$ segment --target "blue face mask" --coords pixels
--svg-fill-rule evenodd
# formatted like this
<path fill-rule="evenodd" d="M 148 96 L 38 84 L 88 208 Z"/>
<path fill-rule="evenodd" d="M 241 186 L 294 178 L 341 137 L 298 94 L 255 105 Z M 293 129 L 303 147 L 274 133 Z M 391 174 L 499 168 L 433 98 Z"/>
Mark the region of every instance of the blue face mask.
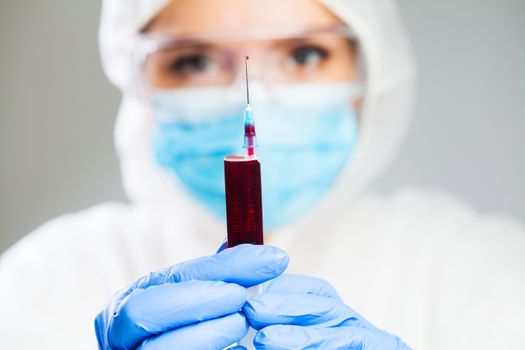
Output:
<path fill-rule="evenodd" d="M 357 122 L 356 113 L 351 107 L 358 90 L 356 86 L 348 83 L 281 87 L 272 90 L 273 97 L 252 92 L 252 105 L 256 125 L 258 144 L 257 152 L 261 160 L 264 228 L 268 231 L 292 222 L 309 212 L 326 192 L 349 160 L 357 141 Z M 225 219 L 225 206 L 223 158 L 228 155 L 243 154 L 243 104 L 231 100 L 232 92 L 228 89 L 202 89 L 159 91 L 154 96 L 153 103 L 156 119 L 153 143 L 156 160 L 162 166 L 172 171 L 190 194 L 218 217 Z"/>

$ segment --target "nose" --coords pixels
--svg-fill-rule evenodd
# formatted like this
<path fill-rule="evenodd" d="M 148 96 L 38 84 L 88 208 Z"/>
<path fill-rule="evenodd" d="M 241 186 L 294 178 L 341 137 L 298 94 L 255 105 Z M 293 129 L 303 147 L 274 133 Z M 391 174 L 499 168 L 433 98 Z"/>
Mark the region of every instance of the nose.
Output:
<path fill-rule="evenodd" d="M 263 70 L 261 61 L 251 55 L 247 61 L 246 56 L 242 56 L 242 64 L 237 65 L 238 68 L 236 74 L 233 84 L 233 89 L 234 93 L 238 98 L 238 102 L 246 102 L 247 98 L 247 93 L 246 89 L 249 89 L 250 102 L 256 103 L 266 99 L 269 97 L 268 88 L 263 80 Z"/>
<path fill-rule="evenodd" d="M 261 78 L 257 77 L 249 77 L 249 90 L 250 104 L 255 106 L 259 103 L 267 100 L 271 98 L 271 92 L 269 88 L 265 82 Z M 247 102 L 246 86 L 245 75 L 243 74 L 237 78 L 232 88 L 232 98 L 236 103 L 243 104 Z"/>

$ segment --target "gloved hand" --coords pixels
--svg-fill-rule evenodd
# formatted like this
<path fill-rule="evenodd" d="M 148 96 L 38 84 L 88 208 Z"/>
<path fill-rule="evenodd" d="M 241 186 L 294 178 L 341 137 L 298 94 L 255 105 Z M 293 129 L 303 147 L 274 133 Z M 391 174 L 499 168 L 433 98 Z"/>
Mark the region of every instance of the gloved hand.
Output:
<path fill-rule="evenodd" d="M 245 317 L 240 311 L 248 297 L 245 287 L 256 285 L 279 276 L 288 266 L 288 256 L 284 251 L 270 246 L 241 245 L 213 255 L 185 262 L 142 277 L 114 296 L 108 306 L 96 317 L 95 324 L 97 338 L 100 349 L 142 349 L 146 350 L 165 349 L 222 349 L 240 339 L 246 334 L 248 327 Z"/>
<path fill-rule="evenodd" d="M 380 349 L 391 350 L 409 350 L 408 346 L 397 337 L 378 329 L 349 307 L 344 304 L 334 289 L 326 282 L 316 278 L 294 275 L 283 275 L 269 283 L 265 293 L 256 296 L 248 300 L 243 309 L 244 314 L 252 327 L 259 330 L 254 340 L 254 344 L 257 349 L 271 350 L 276 349 L 345 349 L 376 350 Z"/>

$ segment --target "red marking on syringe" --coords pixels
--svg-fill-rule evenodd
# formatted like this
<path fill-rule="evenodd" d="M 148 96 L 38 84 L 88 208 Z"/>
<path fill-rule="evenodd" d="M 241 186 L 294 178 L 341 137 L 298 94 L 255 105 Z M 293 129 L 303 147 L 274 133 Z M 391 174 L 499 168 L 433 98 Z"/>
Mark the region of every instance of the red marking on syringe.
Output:
<path fill-rule="evenodd" d="M 255 131 L 255 125 L 251 124 L 245 124 L 244 130 L 245 136 L 245 140 L 247 152 L 248 157 L 249 156 L 254 156 L 255 154 L 255 138 L 256 134 Z"/>

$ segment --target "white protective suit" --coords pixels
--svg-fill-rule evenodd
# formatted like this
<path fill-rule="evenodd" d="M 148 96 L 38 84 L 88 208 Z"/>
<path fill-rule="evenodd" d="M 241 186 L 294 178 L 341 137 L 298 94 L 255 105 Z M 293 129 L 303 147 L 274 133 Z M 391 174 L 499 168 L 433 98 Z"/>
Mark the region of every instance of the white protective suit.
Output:
<path fill-rule="evenodd" d="M 289 252 L 291 261 L 289 271 L 322 277 L 332 283 L 346 302 L 377 326 L 399 336 L 415 349 L 525 349 L 525 232 L 517 222 L 502 216 L 481 217 L 455 198 L 440 192 L 405 189 L 386 197 L 367 192 L 364 188 L 392 159 L 407 126 L 414 80 L 413 61 L 394 4 L 389 0 L 323 0 L 325 4 L 354 28 L 362 43 L 366 60 L 368 82 L 362 114 L 359 145 L 354 158 L 313 213 L 299 222 L 274 233 L 267 241 Z M 151 124 L 150 112 L 134 95 L 131 52 L 135 32 L 165 4 L 166 0 L 106 0 L 103 7 L 100 37 L 104 67 L 111 80 L 122 89 L 124 96 L 116 125 L 115 137 L 129 204 L 108 203 L 50 221 L 20 241 L 2 256 L 0 264 L 0 347 L 7 349 L 95 349 L 96 345 L 93 321 L 111 295 L 141 275 L 181 261 L 213 253 L 225 236 L 225 225 L 215 220 L 174 181 L 172 176 L 154 164 L 149 139 Z"/>

